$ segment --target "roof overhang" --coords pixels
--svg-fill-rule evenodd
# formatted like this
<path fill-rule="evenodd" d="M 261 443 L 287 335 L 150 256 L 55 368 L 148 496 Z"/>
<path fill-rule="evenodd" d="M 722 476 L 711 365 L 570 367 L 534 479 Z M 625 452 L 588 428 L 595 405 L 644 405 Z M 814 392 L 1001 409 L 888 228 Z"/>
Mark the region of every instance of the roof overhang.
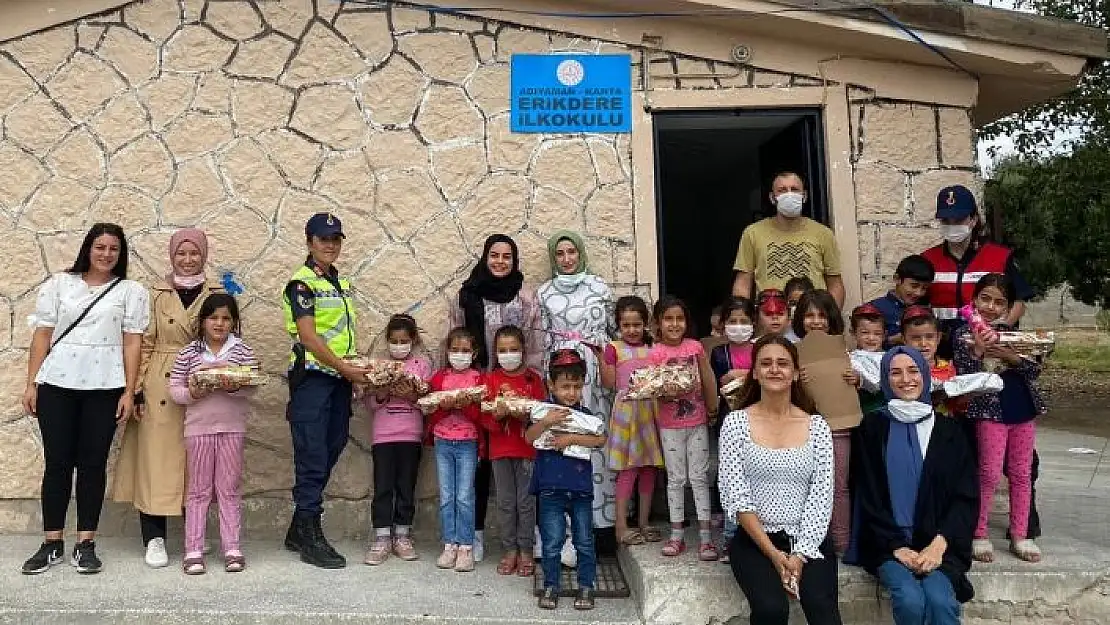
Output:
<path fill-rule="evenodd" d="M 789 73 L 813 74 L 815 67 L 830 80 L 852 83 L 861 75 L 890 74 L 873 89 L 881 97 L 971 106 L 978 125 L 1063 94 L 1074 87 L 1088 64 L 1109 58 L 1106 31 L 1069 22 L 954 0 L 453 0 L 442 4 L 488 18 L 640 46 L 646 34 L 663 35 L 662 49 L 722 61 L 731 61 L 731 48 L 741 43 L 753 50 L 753 66 Z M 129 3 L 118 0 L 0 0 L 0 42 Z M 636 13 L 640 16 L 605 19 L 573 17 L 577 13 Z M 663 18 L 650 15 L 662 12 L 682 15 Z M 901 65 L 914 67 L 913 73 L 901 71 Z M 527 11 L 552 12 L 548 16 L 532 14 Z"/>

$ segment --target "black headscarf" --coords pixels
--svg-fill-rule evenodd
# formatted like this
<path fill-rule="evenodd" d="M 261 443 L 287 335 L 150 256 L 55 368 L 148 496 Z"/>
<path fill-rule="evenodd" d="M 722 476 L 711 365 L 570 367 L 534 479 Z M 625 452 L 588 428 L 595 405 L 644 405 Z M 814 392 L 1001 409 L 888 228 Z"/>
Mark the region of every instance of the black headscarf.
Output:
<path fill-rule="evenodd" d="M 463 312 L 465 326 L 475 337 L 477 344 L 476 362 L 484 369 L 489 365 L 488 349 L 486 344 L 485 311 L 485 300 L 502 304 L 512 301 L 518 294 L 523 285 L 523 275 L 519 269 L 519 254 L 517 244 L 509 236 L 502 234 L 493 234 L 486 239 L 481 257 L 469 276 L 462 285 L 459 292 L 459 305 Z M 493 275 L 488 268 L 488 257 L 492 246 L 498 243 L 505 243 L 509 245 L 513 255 L 512 268 L 509 274 L 500 278 Z"/>

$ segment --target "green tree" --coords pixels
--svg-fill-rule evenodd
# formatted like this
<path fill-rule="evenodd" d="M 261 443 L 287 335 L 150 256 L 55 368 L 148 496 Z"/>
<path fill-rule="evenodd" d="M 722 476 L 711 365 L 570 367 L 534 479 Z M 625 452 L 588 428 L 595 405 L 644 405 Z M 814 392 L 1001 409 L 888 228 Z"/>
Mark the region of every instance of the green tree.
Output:
<path fill-rule="evenodd" d="M 1061 133 L 1070 131 L 1077 135 L 1083 143 L 1100 145 L 1110 148 L 1110 61 L 1104 61 L 1088 69 L 1076 88 L 1068 93 L 987 125 L 980 130 L 979 137 L 985 139 L 1008 137 L 1014 142 L 1017 152 L 1024 155 L 1035 155 L 1052 146 Z M 1059 18 L 1110 30 L 1110 0 L 1016 0 L 1017 7 L 1030 10 L 1045 16 Z"/>
<path fill-rule="evenodd" d="M 1056 285 L 1067 281 L 1076 300 L 1093 305 L 1110 306 L 1110 156 L 1102 145 L 1088 143 L 1077 147 L 1071 154 L 1060 154 L 1041 159 L 1017 156 L 998 163 L 993 180 L 986 186 L 985 203 L 989 223 L 997 217 L 1002 223 L 1001 241 L 1015 249 L 1021 270 L 1039 295 Z"/>

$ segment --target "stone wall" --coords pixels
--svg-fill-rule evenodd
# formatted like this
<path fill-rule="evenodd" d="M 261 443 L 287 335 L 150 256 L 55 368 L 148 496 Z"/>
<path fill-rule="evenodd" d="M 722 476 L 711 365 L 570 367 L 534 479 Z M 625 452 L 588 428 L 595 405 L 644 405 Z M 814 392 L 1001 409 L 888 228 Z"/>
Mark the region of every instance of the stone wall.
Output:
<path fill-rule="evenodd" d="M 908 254 L 919 253 L 941 241 L 934 219 L 936 195 L 941 188 L 954 184 L 966 185 L 981 199 L 983 185 L 978 173 L 973 129 L 969 110 L 911 103 L 876 100 L 862 90 L 851 89 L 852 148 L 863 299 L 867 300 L 881 295 L 891 288 L 891 280 L 898 262 Z"/>
<path fill-rule="evenodd" d="M 286 511 L 292 461 L 279 374 L 289 345 L 281 324 L 280 288 L 303 256 L 303 222 L 314 211 L 332 211 L 343 218 L 348 237 L 341 266 L 352 278 L 361 312 L 360 347 L 365 349 L 391 313 L 411 311 L 434 341 L 444 332 L 447 306 L 490 232 L 512 233 L 521 246 L 525 276 L 537 283 L 548 277 L 545 238 L 558 228 L 582 231 L 596 272 L 619 291 L 644 290 L 650 277 L 637 275 L 630 148 L 628 135 L 516 135 L 508 129 L 509 57 L 515 52 L 632 52 L 639 90 L 640 51 L 612 43 L 397 7 L 384 9 L 330 0 L 234 1 L 150 0 L 0 44 L 0 212 L 9 261 L 0 273 L 0 407 L 0 452 L 8 456 L 0 486 L 0 530 L 33 530 L 42 454 L 35 423 L 19 410 L 30 331 L 24 320 L 33 307 L 37 285 L 72 261 L 85 229 L 94 221 L 119 221 L 130 235 L 133 276 L 147 283 L 167 271 L 166 243 L 174 228 L 195 224 L 210 233 L 213 270 L 231 271 L 242 284 L 246 339 L 254 345 L 275 382 L 259 392 L 250 424 L 244 491 L 259 516 Z M 875 293 L 902 254 L 923 249 L 937 237 L 927 228 L 929 192 L 953 180 L 974 182 L 968 112 L 869 100 L 863 91 L 854 101 L 853 145 L 865 281 Z M 659 53 L 648 55 L 653 89 L 783 88 L 821 84 L 819 80 Z M 364 514 L 370 475 L 366 417 L 356 416 L 351 442 L 327 491 L 333 505 L 350 503 Z M 425 469 L 421 495 L 432 496 L 432 471 Z M 681 73 L 721 73 L 721 78 L 681 78 Z"/>

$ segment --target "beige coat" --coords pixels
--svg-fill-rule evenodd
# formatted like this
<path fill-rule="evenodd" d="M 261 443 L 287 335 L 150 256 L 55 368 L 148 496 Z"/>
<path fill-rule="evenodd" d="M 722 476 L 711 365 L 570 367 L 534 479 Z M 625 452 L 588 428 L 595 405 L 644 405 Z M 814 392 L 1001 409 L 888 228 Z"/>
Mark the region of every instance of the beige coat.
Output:
<path fill-rule="evenodd" d="M 147 514 L 162 516 L 178 516 L 182 514 L 186 490 L 186 460 L 183 437 L 184 408 L 174 403 L 168 393 L 168 379 L 177 354 L 189 342 L 195 339 L 193 332 L 202 303 L 210 294 L 223 291 L 222 286 L 210 280 L 187 311 L 172 286 L 163 280 L 153 287 L 150 298 L 151 320 L 143 338 L 139 387 L 146 399 L 142 419 L 129 421 L 124 432 L 113 485 L 113 499 L 118 502 L 132 502 L 137 510 Z"/>

